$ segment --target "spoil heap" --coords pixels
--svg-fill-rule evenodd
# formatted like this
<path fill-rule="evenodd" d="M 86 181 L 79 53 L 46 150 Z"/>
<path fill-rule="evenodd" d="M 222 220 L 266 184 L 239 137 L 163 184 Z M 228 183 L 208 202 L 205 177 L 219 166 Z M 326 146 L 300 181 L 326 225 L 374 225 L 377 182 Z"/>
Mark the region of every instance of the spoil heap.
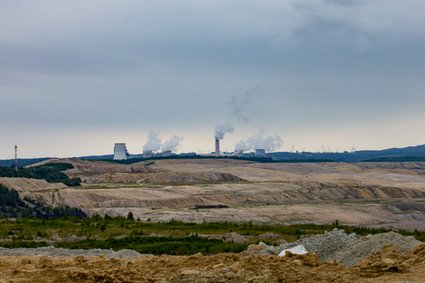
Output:
<path fill-rule="evenodd" d="M 347 267 L 351 267 L 357 264 L 367 257 L 375 254 L 386 246 L 392 246 L 396 249 L 402 252 L 406 252 L 423 243 L 410 236 L 406 237 L 394 232 L 384 233 L 366 237 L 360 237 L 354 233 L 350 234 L 346 234 L 343 230 L 335 229 L 320 235 L 315 235 L 303 238 L 297 241 L 291 243 L 287 243 L 277 246 L 269 246 L 263 243 L 256 245 L 251 245 L 245 253 L 249 254 L 272 255 L 278 254 L 286 249 L 292 248 L 299 245 L 303 245 L 308 252 L 316 253 L 322 261 L 335 261 Z"/>

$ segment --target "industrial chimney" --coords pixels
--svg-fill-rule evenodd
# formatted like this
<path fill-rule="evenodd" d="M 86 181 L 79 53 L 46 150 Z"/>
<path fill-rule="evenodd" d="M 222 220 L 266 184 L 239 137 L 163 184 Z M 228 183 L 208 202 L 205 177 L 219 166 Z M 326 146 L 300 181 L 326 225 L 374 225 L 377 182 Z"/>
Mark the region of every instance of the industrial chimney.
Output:
<path fill-rule="evenodd" d="M 215 153 L 216 155 L 220 155 L 220 140 L 217 138 L 215 138 Z"/>

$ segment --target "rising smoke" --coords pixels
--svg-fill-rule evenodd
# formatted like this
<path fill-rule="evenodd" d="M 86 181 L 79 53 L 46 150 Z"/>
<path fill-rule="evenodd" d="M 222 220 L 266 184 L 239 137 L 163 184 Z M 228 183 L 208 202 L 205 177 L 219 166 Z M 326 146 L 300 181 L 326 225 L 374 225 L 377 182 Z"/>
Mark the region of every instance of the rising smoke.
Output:
<path fill-rule="evenodd" d="M 148 135 L 148 139 L 146 143 L 143 147 L 143 151 L 148 151 L 157 152 L 161 150 L 162 151 L 176 151 L 182 140 L 182 138 L 176 135 L 174 135 L 169 139 L 162 144 L 161 139 L 158 133 L 156 132 L 150 131 Z"/>
<path fill-rule="evenodd" d="M 162 145 L 162 151 L 176 151 L 181 142 L 182 138 L 176 135 L 174 135 Z"/>
<path fill-rule="evenodd" d="M 234 127 L 233 126 L 230 122 L 225 122 L 227 123 L 223 123 L 216 126 L 215 131 L 215 138 L 220 140 L 223 139 L 226 133 L 230 133 L 234 131 Z"/>
<path fill-rule="evenodd" d="M 259 89 L 255 87 L 250 90 L 246 91 L 243 95 L 239 96 L 233 96 L 229 99 L 227 103 L 230 108 L 231 108 L 234 118 L 239 122 L 249 122 L 251 119 L 254 106 L 254 98 L 259 94 L 258 90 Z"/>
<path fill-rule="evenodd" d="M 228 122 L 217 125 L 215 129 L 215 138 L 219 139 L 219 140 L 223 139 L 226 133 L 230 133 L 234 131 L 234 121 L 239 122 L 249 122 L 252 115 L 253 110 L 252 110 L 254 103 L 254 99 L 258 94 L 258 88 L 253 88 L 247 91 L 243 95 L 237 96 L 233 96 L 228 100 L 227 104 L 230 108 L 232 112 L 232 116 L 228 120 Z"/>
<path fill-rule="evenodd" d="M 146 143 L 143 147 L 143 151 L 151 151 L 155 152 L 160 150 L 161 146 L 161 140 L 157 132 L 150 131 L 148 135 L 148 139 Z"/>
<path fill-rule="evenodd" d="M 259 134 L 251 137 L 246 140 L 243 140 L 236 144 L 235 149 L 237 151 L 247 151 L 257 149 L 264 149 L 267 151 L 276 151 L 282 146 L 283 142 L 282 138 L 277 134 L 273 135 L 265 136 L 261 133 Z"/>

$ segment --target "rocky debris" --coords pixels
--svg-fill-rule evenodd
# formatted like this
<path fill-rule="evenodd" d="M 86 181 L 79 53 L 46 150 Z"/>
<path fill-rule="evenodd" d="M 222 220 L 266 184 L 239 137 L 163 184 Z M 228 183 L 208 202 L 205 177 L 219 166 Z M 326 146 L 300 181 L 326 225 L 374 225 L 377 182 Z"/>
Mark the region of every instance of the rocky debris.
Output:
<path fill-rule="evenodd" d="M 233 232 L 228 232 L 230 233 L 226 233 L 223 237 L 223 240 L 226 242 L 234 243 L 238 244 L 242 244 L 247 243 L 247 238 L 237 233 Z"/>
<path fill-rule="evenodd" d="M 425 244 L 421 244 L 410 252 L 404 253 L 393 247 L 385 247 L 375 254 L 368 257 L 355 266 L 350 268 L 341 266 L 334 262 L 322 262 L 316 254 L 310 253 L 303 255 L 289 254 L 283 258 L 274 255 L 240 254 L 225 253 L 209 256 L 198 254 L 190 256 L 152 256 L 148 257 L 140 256 L 133 252 L 124 250 L 118 253 L 114 258 L 97 252 L 96 256 L 71 254 L 65 258 L 58 253 L 55 255 L 38 253 L 36 257 L 34 250 L 50 251 L 54 248 L 30 249 L 21 249 L 34 254 L 20 255 L 19 253 L 9 256 L 2 254 L 8 249 L 0 249 L 0 282 L 153 282 L 274 282 L 376 282 L 380 283 L 393 282 L 422 282 L 425 277 Z M 62 253 L 74 251 L 60 249 L 56 249 Z M 257 246 L 266 247 L 265 243 Z"/>
<path fill-rule="evenodd" d="M 268 240 L 277 240 L 282 238 L 283 237 L 279 234 L 270 233 L 266 233 L 264 234 L 258 235 L 258 239 L 261 241 Z"/>
<path fill-rule="evenodd" d="M 353 266 L 360 262 L 363 259 L 370 255 L 376 254 L 379 251 L 386 246 L 392 246 L 398 250 L 402 252 L 406 252 L 423 243 L 410 236 L 406 237 L 394 232 L 388 232 L 369 236 L 356 242 L 353 244 L 348 246 L 344 249 L 342 249 L 333 255 L 333 259 L 342 264 L 346 266 Z"/>
<path fill-rule="evenodd" d="M 292 248 L 301 245 L 303 245 L 308 252 L 312 252 L 317 254 L 324 261 L 332 259 L 335 253 L 343 248 L 352 244 L 358 240 L 357 236 L 353 233 L 348 236 L 343 230 L 335 229 L 329 232 L 325 232 L 324 234 L 309 236 L 291 243 L 285 243 L 278 246 L 269 246 L 262 243 L 258 244 L 264 249 L 257 248 L 252 245 L 249 247 L 247 251 L 254 251 L 259 250 L 258 254 L 280 254 L 283 250 Z"/>
<path fill-rule="evenodd" d="M 246 251 L 242 252 L 244 254 L 249 254 L 247 255 L 253 254 L 266 255 L 270 254 L 274 254 L 274 252 L 270 252 L 266 249 L 273 248 L 273 246 L 269 246 L 266 244 L 262 242 L 258 243 L 260 244 L 255 244 L 249 245 Z"/>
<path fill-rule="evenodd" d="M 210 256 L 197 255 L 189 256 L 164 256 L 138 257 L 129 259 L 111 258 L 103 256 L 89 257 L 78 256 L 74 258 L 67 258 L 40 256 L 36 257 L 0 257 L 0 282 L 144 282 L 173 282 L 177 283 L 202 282 L 312 282 L 376 282 L 380 283 L 391 282 L 422 282 L 425 277 L 425 262 L 423 256 L 425 252 L 425 244 L 414 251 L 406 254 L 402 254 L 394 249 L 386 248 L 375 255 L 366 259 L 356 267 L 352 268 L 343 267 L 334 263 L 322 263 L 316 254 L 296 255 L 290 254 L 286 257 L 232 254 L 227 253 Z"/>
<path fill-rule="evenodd" d="M 261 242 L 256 245 L 250 245 L 244 253 L 248 254 L 271 255 L 279 254 L 284 250 L 303 245 L 308 252 L 317 254 L 322 261 L 335 261 L 345 266 L 351 267 L 357 264 L 367 257 L 377 253 L 386 246 L 392 246 L 396 249 L 402 252 L 406 252 L 421 244 L 421 242 L 410 236 L 406 237 L 394 232 L 383 233 L 361 238 L 354 233 L 350 234 L 346 234 L 344 230 L 334 229 L 334 230 L 323 234 L 306 237 L 297 241 L 276 246 L 269 246 Z"/>
<path fill-rule="evenodd" d="M 348 235 L 344 230 L 340 230 L 336 228 L 332 231 L 323 234 L 311 236 L 301 239 L 292 243 L 284 244 L 279 246 L 282 250 L 291 248 L 299 245 L 303 245 L 307 251 L 315 253 L 319 256 L 321 260 L 327 261 L 333 259 L 336 252 L 341 250 L 355 243 L 358 239 L 357 235 L 353 233 Z"/>
<path fill-rule="evenodd" d="M 88 250 L 76 249 L 67 249 L 57 248 L 50 246 L 49 247 L 33 248 L 18 248 L 14 249 L 2 248 L 0 246 L 0 256 L 38 256 L 61 257 L 77 257 L 82 256 L 86 257 L 93 256 L 106 256 L 112 258 L 132 258 L 144 256 L 149 256 L 144 254 L 141 254 L 133 250 L 124 249 L 124 250 L 117 251 L 101 249 L 92 249 Z"/>

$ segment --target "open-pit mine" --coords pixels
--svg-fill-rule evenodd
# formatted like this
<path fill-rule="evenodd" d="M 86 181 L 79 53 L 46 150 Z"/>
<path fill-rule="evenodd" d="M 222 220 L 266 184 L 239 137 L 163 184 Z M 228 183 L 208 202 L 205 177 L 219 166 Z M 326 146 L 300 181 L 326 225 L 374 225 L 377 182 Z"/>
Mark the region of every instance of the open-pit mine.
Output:
<path fill-rule="evenodd" d="M 21 196 L 37 199 L 50 206 L 61 206 L 66 205 L 80 208 L 89 215 L 125 216 L 131 211 L 135 218 L 143 221 L 162 222 L 173 220 L 198 223 L 207 222 L 242 222 L 287 224 L 306 223 L 323 224 L 338 223 L 346 225 L 401 228 L 410 230 L 425 229 L 425 163 L 280 163 L 260 163 L 248 161 L 216 158 L 212 159 L 156 160 L 129 164 L 71 159 L 60 159 L 50 160 L 43 163 L 70 163 L 75 168 L 64 171 L 71 178 L 79 177 L 82 181 L 81 186 L 71 188 L 62 184 L 48 183 L 42 180 L 15 178 L 0 178 L 0 184 L 18 191 Z"/>

